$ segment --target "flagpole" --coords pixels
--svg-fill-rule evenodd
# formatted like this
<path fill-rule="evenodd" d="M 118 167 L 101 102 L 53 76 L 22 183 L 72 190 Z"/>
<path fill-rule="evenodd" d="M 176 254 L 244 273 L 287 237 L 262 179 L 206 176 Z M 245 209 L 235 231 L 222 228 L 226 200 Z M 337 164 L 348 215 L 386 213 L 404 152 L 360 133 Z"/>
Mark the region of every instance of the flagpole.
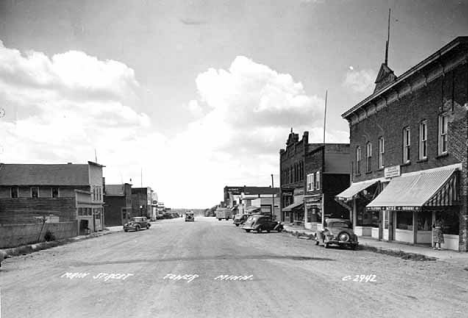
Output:
<path fill-rule="evenodd" d="M 326 122 L 327 106 L 327 98 L 328 92 L 326 89 L 325 101 L 324 118 L 323 136 L 323 143 L 325 147 L 326 139 Z"/>

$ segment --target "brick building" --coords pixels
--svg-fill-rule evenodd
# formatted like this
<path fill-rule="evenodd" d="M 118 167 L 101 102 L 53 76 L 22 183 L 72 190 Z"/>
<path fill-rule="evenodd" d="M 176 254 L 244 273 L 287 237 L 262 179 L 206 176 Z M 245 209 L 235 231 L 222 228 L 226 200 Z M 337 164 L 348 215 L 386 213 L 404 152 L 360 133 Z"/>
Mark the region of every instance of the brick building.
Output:
<path fill-rule="evenodd" d="M 341 218 L 350 219 L 350 213 L 347 208 L 335 201 L 335 196 L 344 190 L 349 187 L 350 181 L 350 144 L 334 144 L 328 143 L 312 149 L 305 153 L 305 168 L 306 182 L 304 200 L 304 209 L 305 213 L 304 220 L 305 227 L 314 231 L 320 230 L 323 226 L 323 221 L 327 218 Z"/>
<path fill-rule="evenodd" d="M 106 226 L 117 226 L 122 225 L 126 223 L 130 220 L 132 211 L 132 185 L 128 183 L 123 184 L 106 184 L 105 187 L 104 201 L 105 203 L 104 207 L 105 223 Z"/>
<path fill-rule="evenodd" d="M 308 132 L 304 132 L 302 140 L 299 140 L 299 135 L 291 131 L 286 142 L 286 149 L 280 149 L 280 180 L 282 221 L 301 224 L 310 229 L 316 230 L 322 226 L 323 214 L 327 217 L 349 217 L 349 211 L 333 199 L 335 195 L 348 187 L 349 183 L 349 144 L 319 144 L 308 142 Z"/>
<path fill-rule="evenodd" d="M 148 218 L 152 219 L 153 214 L 153 210 L 156 211 L 156 204 L 153 208 L 153 200 L 152 189 L 149 187 L 141 187 L 137 188 L 132 188 L 132 216 L 145 216 Z"/>
<path fill-rule="evenodd" d="M 341 115 L 349 122 L 352 165 L 352 185 L 336 197 L 353 210 L 353 222 L 357 234 L 385 240 L 432 244 L 431 227 L 435 220 L 441 218 L 445 224 L 445 248 L 463 251 L 467 251 L 467 200 L 468 180 L 467 176 L 468 104 L 468 37 L 459 37 L 448 44 L 397 78 L 386 63 L 382 64 L 374 93 Z"/>

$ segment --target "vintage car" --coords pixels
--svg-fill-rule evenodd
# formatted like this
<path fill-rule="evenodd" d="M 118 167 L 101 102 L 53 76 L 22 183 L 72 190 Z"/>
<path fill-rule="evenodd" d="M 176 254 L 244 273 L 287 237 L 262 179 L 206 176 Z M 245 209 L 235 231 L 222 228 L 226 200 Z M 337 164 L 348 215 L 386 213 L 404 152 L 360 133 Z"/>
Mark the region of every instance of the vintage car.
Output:
<path fill-rule="evenodd" d="M 238 214 L 234 216 L 233 224 L 237 226 L 241 225 L 245 223 L 249 216 L 248 214 Z"/>
<path fill-rule="evenodd" d="M 190 211 L 191 212 L 186 212 L 185 217 L 185 222 L 194 222 L 194 213 Z"/>
<path fill-rule="evenodd" d="M 283 225 L 278 222 L 273 220 L 270 215 L 255 214 L 248 217 L 243 226 L 243 229 L 247 232 L 254 230 L 260 233 L 265 230 L 269 233 L 271 230 L 275 230 L 279 232 L 283 231 Z"/>
<path fill-rule="evenodd" d="M 151 225 L 147 218 L 145 217 L 133 217 L 129 222 L 124 224 L 123 227 L 124 231 L 126 232 L 129 230 L 139 231 L 141 229 L 149 229 Z"/>
<path fill-rule="evenodd" d="M 356 249 L 358 245 L 358 238 L 354 233 L 352 229 L 352 224 L 349 220 L 345 219 L 325 219 L 325 226 L 323 230 L 315 234 L 316 245 L 319 245 L 321 243 L 327 248 L 331 245 L 337 245 L 340 247 L 349 247 L 352 249 Z"/>

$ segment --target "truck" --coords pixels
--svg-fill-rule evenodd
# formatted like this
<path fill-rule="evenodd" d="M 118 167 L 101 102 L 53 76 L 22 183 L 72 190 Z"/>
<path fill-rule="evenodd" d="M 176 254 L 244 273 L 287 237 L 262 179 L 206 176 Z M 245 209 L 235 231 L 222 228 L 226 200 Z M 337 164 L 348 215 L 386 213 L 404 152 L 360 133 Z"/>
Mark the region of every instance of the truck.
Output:
<path fill-rule="evenodd" d="M 230 209 L 226 208 L 218 208 L 216 211 L 216 217 L 220 222 L 222 219 L 229 220 L 231 217 L 232 219 L 232 212 Z"/>

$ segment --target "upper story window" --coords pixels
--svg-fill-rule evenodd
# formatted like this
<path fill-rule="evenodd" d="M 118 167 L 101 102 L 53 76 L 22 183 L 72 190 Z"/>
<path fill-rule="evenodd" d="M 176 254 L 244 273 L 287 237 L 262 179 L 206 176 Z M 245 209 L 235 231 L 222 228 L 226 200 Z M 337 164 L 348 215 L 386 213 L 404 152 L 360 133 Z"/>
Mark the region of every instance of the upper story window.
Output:
<path fill-rule="evenodd" d="M 427 159 L 427 121 L 425 120 L 420 123 L 419 132 L 419 159 Z"/>
<path fill-rule="evenodd" d="M 314 174 L 308 174 L 307 177 L 307 191 L 313 191 L 314 183 L 315 182 L 314 178 Z"/>
<path fill-rule="evenodd" d="M 12 187 L 10 190 L 10 194 L 11 198 L 18 198 L 19 194 L 19 190 L 18 187 Z"/>
<path fill-rule="evenodd" d="M 385 168 L 384 167 L 384 162 L 385 146 L 385 142 L 383 137 L 380 137 L 378 141 L 378 165 L 379 169 Z"/>
<path fill-rule="evenodd" d="M 368 172 L 372 171 L 371 161 L 372 157 L 372 145 L 369 141 L 366 145 L 366 171 Z"/>
<path fill-rule="evenodd" d="M 314 187 L 318 190 L 319 190 L 321 186 L 320 181 L 321 180 L 320 175 L 320 171 L 317 171 L 315 175 L 315 184 L 316 186 Z"/>
<path fill-rule="evenodd" d="M 447 152 L 447 140 L 448 122 L 448 118 L 446 115 L 442 115 L 440 116 L 439 117 L 438 138 L 438 153 L 439 155 L 446 154 Z"/>
<path fill-rule="evenodd" d="M 34 198 L 38 198 L 39 196 L 39 188 L 37 187 L 32 187 L 31 190 L 31 197 Z"/>
<path fill-rule="evenodd" d="M 409 163 L 410 161 L 410 145 L 411 147 L 410 140 L 411 140 L 410 135 L 410 127 L 405 127 L 403 130 L 403 163 Z"/>
<path fill-rule="evenodd" d="M 54 198 L 58 198 L 59 196 L 59 191 L 58 187 L 52 187 L 51 192 L 51 197 Z"/>
<path fill-rule="evenodd" d="M 359 145 L 356 149 L 356 174 L 360 174 L 361 157 L 361 149 Z"/>

